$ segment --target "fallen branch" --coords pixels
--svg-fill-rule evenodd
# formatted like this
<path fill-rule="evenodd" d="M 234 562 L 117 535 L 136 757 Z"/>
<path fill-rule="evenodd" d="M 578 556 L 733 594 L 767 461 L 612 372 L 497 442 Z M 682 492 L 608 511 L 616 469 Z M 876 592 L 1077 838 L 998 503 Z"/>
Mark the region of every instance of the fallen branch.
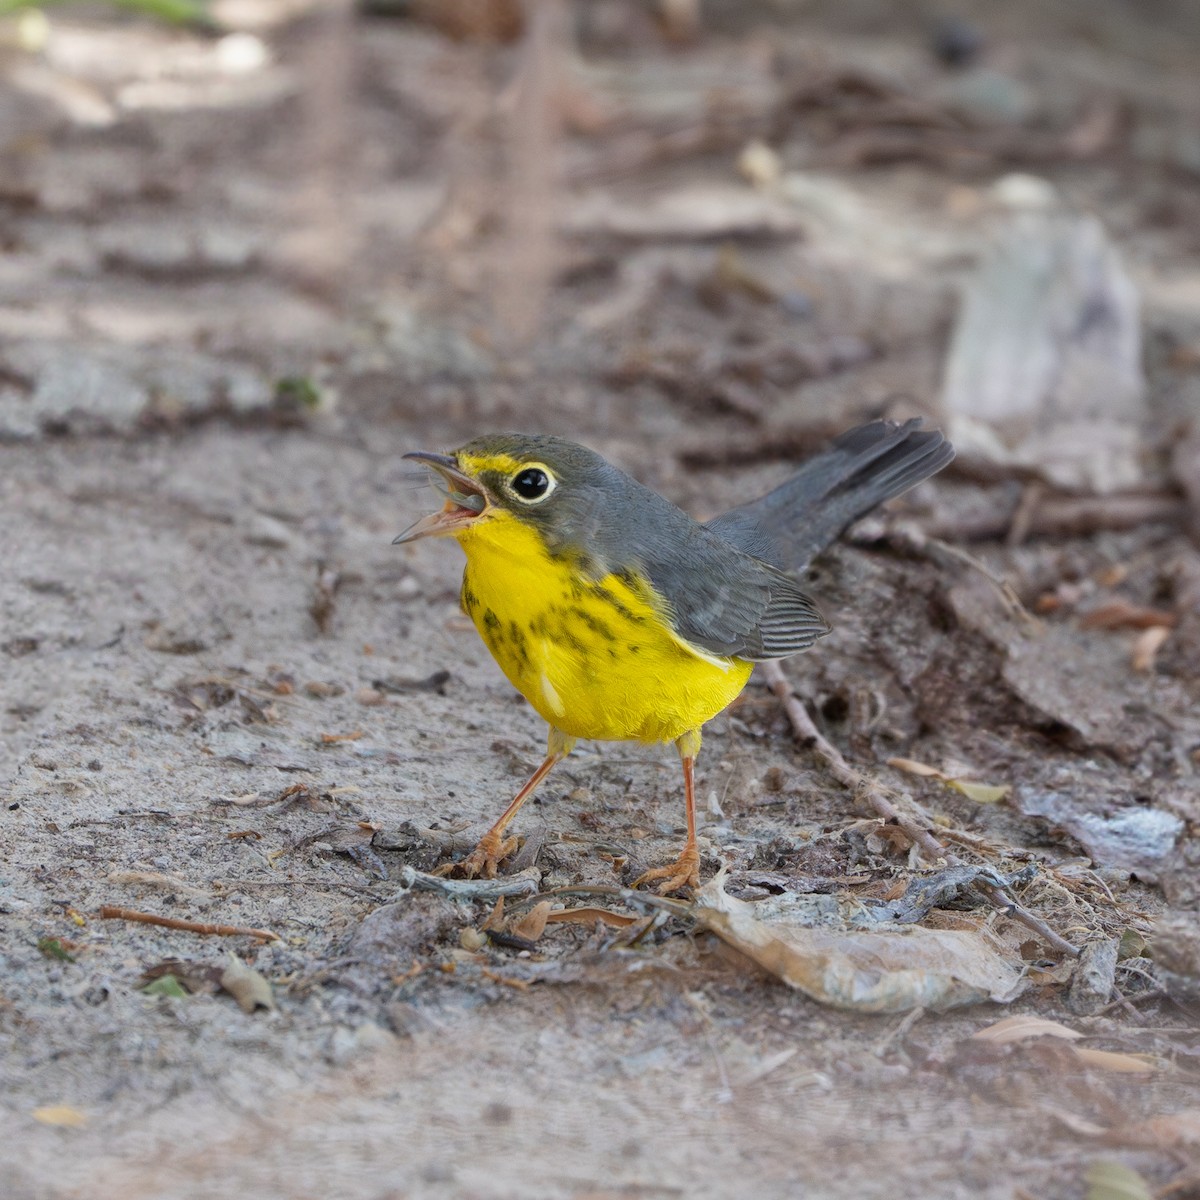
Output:
<path fill-rule="evenodd" d="M 226 936 L 250 936 L 267 941 L 283 941 L 281 937 L 272 931 L 258 928 L 206 923 L 177 918 L 165 917 L 130 909 L 113 906 L 102 906 L 99 914 L 102 919 L 117 919 L 153 925 L 205 935 Z"/>
<path fill-rule="evenodd" d="M 901 525 L 888 532 L 888 542 L 908 553 L 925 558 L 934 564 L 945 567 L 956 567 L 964 564 L 977 572 L 991 585 L 1005 609 L 1010 615 L 1035 627 L 1039 623 L 1026 609 L 1012 585 L 989 569 L 983 562 L 960 547 L 929 535 L 923 530 L 911 525 Z"/>
<path fill-rule="evenodd" d="M 1029 536 L 1082 536 L 1103 530 L 1116 531 L 1137 528 L 1150 523 L 1181 524 L 1187 513 L 1187 504 L 1175 495 L 1150 493 L 1106 496 L 1056 497 L 1038 495 L 1009 509 L 1001 508 L 964 516 L 956 514 L 928 522 L 928 532 L 933 536 L 953 541 L 1002 539 L 1018 535 L 1022 541 Z"/>
<path fill-rule="evenodd" d="M 401 870 L 399 882 L 404 891 L 415 889 L 435 892 L 454 899 L 473 900 L 495 900 L 505 896 L 530 895 L 538 891 L 541 872 L 536 868 L 531 868 L 519 874 L 496 879 L 457 880 L 423 873 L 407 866 Z"/>
<path fill-rule="evenodd" d="M 770 661 L 761 664 L 768 684 L 783 706 L 798 740 L 814 749 L 824 761 L 834 778 L 857 796 L 862 798 L 884 819 L 897 825 L 935 862 L 940 860 L 949 865 L 960 865 L 962 861 L 938 841 L 927 828 L 901 812 L 869 777 L 851 767 L 844 757 L 816 728 L 803 705 L 795 695 L 778 662 Z M 1012 918 L 1023 924 L 1060 952 L 1077 958 L 1081 952 L 1052 930 L 998 885 L 980 883 L 975 885 L 993 903 Z"/>

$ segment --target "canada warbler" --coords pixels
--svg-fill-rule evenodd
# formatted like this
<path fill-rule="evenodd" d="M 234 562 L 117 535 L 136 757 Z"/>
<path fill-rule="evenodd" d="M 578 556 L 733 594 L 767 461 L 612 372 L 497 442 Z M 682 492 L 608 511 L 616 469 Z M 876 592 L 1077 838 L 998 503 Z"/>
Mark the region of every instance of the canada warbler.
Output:
<path fill-rule="evenodd" d="M 467 554 L 460 601 L 507 678 L 550 725 L 547 757 L 459 868 L 464 874 L 494 876 L 498 863 L 515 850 L 518 839 L 503 835 L 522 804 L 579 738 L 675 743 L 683 761 L 688 841 L 677 863 L 647 871 L 637 882 L 663 880 L 660 892 L 699 886 L 693 774 L 703 725 L 732 702 L 748 681 L 754 662 L 791 656 L 830 631 L 826 622 L 793 577 L 854 520 L 940 470 L 954 455 L 942 434 L 905 424 L 878 421 L 850 430 L 773 492 L 701 524 L 588 449 L 551 435 L 496 434 L 473 439 L 449 456 L 419 451 L 404 456 L 432 468 L 446 504 L 395 539 L 398 544 L 429 536 L 453 535 Z"/>

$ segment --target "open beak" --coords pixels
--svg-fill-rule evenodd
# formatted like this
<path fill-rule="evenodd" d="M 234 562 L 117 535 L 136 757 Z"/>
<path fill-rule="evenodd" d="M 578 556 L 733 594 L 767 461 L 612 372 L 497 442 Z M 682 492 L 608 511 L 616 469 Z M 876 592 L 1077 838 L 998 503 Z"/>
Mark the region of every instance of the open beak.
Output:
<path fill-rule="evenodd" d="M 420 519 L 393 540 L 393 544 L 403 544 L 425 537 L 455 534 L 481 516 L 487 510 L 489 503 L 486 492 L 481 485 L 460 470 L 454 458 L 434 453 L 417 451 L 405 454 L 403 459 L 417 461 L 435 471 L 434 486 L 445 495 L 446 501 L 442 509 Z"/>

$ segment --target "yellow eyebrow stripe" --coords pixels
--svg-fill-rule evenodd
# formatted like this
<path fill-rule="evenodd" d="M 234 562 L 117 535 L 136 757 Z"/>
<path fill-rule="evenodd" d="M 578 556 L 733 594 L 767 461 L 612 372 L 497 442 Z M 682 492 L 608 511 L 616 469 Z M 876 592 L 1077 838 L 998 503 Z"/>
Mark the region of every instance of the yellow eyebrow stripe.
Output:
<path fill-rule="evenodd" d="M 505 474 L 516 472 L 526 464 L 508 455 L 475 456 L 459 453 L 457 457 L 460 468 L 472 475 L 478 475 L 485 471 L 493 471 Z"/>

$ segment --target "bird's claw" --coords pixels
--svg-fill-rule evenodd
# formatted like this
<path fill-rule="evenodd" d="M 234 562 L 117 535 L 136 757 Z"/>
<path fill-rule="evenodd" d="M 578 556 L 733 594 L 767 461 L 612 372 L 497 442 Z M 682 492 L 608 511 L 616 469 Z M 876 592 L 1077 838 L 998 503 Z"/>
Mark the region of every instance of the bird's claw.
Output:
<path fill-rule="evenodd" d="M 516 851 L 520 840 L 515 836 L 504 838 L 494 830 L 489 830 L 480 840 L 475 849 L 465 858 L 459 862 L 442 864 L 433 873 L 439 876 L 455 876 L 467 879 L 483 878 L 492 879 L 496 878 L 498 866 L 506 858 Z"/>
<path fill-rule="evenodd" d="M 700 858 L 698 846 L 688 845 L 683 851 L 676 862 L 665 866 L 649 869 L 636 879 L 632 885 L 635 889 L 646 883 L 661 879 L 665 881 L 657 889 L 658 894 L 667 895 L 677 892 L 686 887 L 695 892 L 699 890 L 700 885 L 699 870 Z"/>

